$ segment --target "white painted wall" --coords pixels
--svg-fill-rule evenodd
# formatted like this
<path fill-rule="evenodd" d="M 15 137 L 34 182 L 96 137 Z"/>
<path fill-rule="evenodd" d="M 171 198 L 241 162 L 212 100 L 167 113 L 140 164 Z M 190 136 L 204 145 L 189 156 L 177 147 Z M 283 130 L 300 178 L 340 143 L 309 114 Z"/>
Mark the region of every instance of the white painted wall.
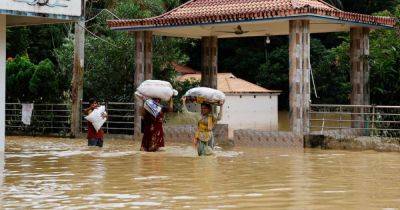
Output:
<path fill-rule="evenodd" d="M 0 161 L 2 157 L 3 159 L 5 144 L 5 110 L 6 78 L 6 15 L 0 15 Z"/>
<path fill-rule="evenodd" d="M 49 0 L 49 4 L 56 4 L 54 3 L 63 4 L 67 6 L 65 7 L 52 7 L 46 6 L 30 5 L 24 2 L 18 2 L 14 0 L 0 0 L 0 10 L 6 10 L 19 11 L 37 13 L 52 14 L 72 16 L 81 16 L 82 10 L 82 0 Z"/>
<path fill-rule="evenodd" d="M 249 129 L 269 131 L 274 131 L 278 130 L 278 95 L 267 95 L 227 95 L 225 104 L 224 105 L 224 114 L 222 120 L 219 122 L 222 124 L 229 124 L 229 129 L 230 137 L 233 137 L 233 131 L 239 129 Z"/>
<path fill-rule="evenodd" d="M 278 95 L 274 94 L 254 95 L 250 95 L 227 95 L 225 105 L 224 103 L 223 117 L 219 124 L 229 124 L 229 136 L 233 138 L 233 131 L 239 129 L 250 129 L 268 131 L 278 131 Z M 199 112 L 200 107 L 196 104 L 189 103 L 187 106 L 189 111 L 195 112 Z"/>

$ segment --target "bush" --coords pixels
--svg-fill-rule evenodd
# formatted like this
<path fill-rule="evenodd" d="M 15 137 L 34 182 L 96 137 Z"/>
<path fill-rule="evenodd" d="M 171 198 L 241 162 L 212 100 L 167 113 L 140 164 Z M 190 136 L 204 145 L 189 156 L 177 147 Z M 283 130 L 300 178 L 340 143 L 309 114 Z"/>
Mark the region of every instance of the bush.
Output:
<path fill-rule="evenodd" d="M 18 102 L 56 102 L 60 100 L 58 92 L 58 84 L 55 71 L 55 67 L 53 63 L 48 59 L 45 60 L 36 65 L 31 62 L 28 56 L 24 55 L 25 56 L 18 56 L 14 59 L 7 62 L 7 99 L 10 103 L 11 101 Z"/>

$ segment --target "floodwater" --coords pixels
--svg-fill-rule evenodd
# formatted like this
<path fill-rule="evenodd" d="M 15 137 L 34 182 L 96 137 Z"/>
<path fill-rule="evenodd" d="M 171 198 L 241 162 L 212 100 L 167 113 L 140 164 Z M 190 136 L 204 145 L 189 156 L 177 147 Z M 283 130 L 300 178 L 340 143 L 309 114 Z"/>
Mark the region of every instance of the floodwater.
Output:
<path fill-rule="evenodd" d="M 172 209 L 395 209 L 400 208 L 400 155 L 395 153 L 360 152 L 253 148 L 237 148 L 218 151 L 214 156 L 197 158 L 194 151 L 189 145 L 169 145 L 164 151 L 156 153 L 146 153 L 138 152 L 139 144 L 126 140 L 106 140 L 104 148 L 87 148 L 85 140 L 78 140 L 24 137 L 8 137 L 7 141 L 4 171 L 0 180 L 1 190 L 0 203 L 3 209 Z"/>

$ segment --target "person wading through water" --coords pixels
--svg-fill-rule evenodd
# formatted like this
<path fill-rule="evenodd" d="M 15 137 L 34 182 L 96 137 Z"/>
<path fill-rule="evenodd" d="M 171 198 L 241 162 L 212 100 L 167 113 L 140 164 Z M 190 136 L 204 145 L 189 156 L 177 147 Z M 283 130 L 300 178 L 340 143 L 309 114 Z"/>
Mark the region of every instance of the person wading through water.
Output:
<path fill-rule="evenodd" d="M 173 100 L 171 99 L 168 107 L 162 106 L 160 105 L 161 99 L 152 99 L 155 103 L 162 107 L 160 112 L 156 118 L 150 113 L 143 108 L 142 111 L 143 120 L 142 123 L 142 128 L 143 136 L 141 146 L 141 151 L 152 152 L 156 152 L 160 148 L 165 146 L 164 139 L 163 123 L 165 113 L 173 111 Z"/>
<path fill-rule="evenodd" d="M 215 141 L 213 131 L 214 127 L 217 123 L 217 122 L 221 120 L 222 116 L 222 114 L 223 106 L 220 106 L 220 110 L 217 117 L 215 117 L 212 113 L 212 107 L 210 104 L 205 103 L 201 104 L 201 118 L 198 123 L 198 127 L 195 136 L 194 141 L 194 145 L 195 149 L 197 146 L 198 155 L 200 156 L 211 155 L 215 145 Z"/>
<path fill-rule="evenodd" d="M 87 134 L 88 146 L 94 146 L 103 147 L 103 145 L 104 131 L 101 129 L 97 131 L 96 130 L 91 122 L 88 121 L 87 124 L 88 130 Z M 84 110 L 84 114 L 88 115 L 94 111 L 92 110 L 94 110 L 99 107 L 99 105 L 96 98 L 92 98 L 89 100 L 89 104 L 90 104 L 88 108 Z M 103 114 L 102 118 L 107 118 L 107 114 Z"/>

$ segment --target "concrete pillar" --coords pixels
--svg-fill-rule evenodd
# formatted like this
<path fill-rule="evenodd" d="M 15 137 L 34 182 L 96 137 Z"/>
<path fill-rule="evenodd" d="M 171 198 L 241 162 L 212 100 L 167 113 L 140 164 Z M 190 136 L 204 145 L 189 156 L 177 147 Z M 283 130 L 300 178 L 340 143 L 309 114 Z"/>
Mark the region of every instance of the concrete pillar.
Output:
<path fill-rule="evenodd" d="M 367 28 L 351 28 L 350 33 L 350 40 L 351 38 L 350 48 L 351 77 L 352 90 L 351 97 L 351 105 L 370 105 L 370 86 L 369 82 L 370 72 L 370 68 L 368 60 L 369 52 L 369 34 L 370 30 Z M 363 115 L 353 115 L 351 119 L 357 121 L 352 123 L 352 127 L 357 128 L 364 128 Z M 354 111 L 358 113 L 363 112 L 363 108 L 356 108 Z"/>
<path fill-rule="evenodd" d="M 145 44 L 144 47 L 144 53 L 145 59 L 144 57 L 145 63 L 144 78 L 145 80 L 149 80 L 153 78 L 153 38 L 152 33 L 151 31 L 147 31 L 145 32 L 144 33 Z"/>
<path fill-rule="evenodd" d="M 201 86 L 206 87 L 217 89 L 217 85 L 218 63 L 218 38 L 214 36 L 209 36 L 211 37 L 202 37 L 202 46 L 201 67 L 202 73 Z"/>
<path fill-rule="evenodd" d="M 0 15 L 0 166 L 5 163 L 4 162 L 5 138 L 5 113 L 6 91 L 6 15 Z M 1 171 L 3 169 L 1 168 L 0 168 Z"/>
<path fill-rule="evenodd" d="M 136 89 L 144 80 L 152 79 L 153 75 L 153 60 L 152 62 L 153 54 L 153 48 L 152 50 L 153 45 L 152 40 L 153 42 L 152 32 L 144 31 L 135 32 L 135 42 L 136 46 L 135 59 L 135 72 L 134 85 Z M 134 126 L 135 138 L 140 138 L 141 134 L 141 121 L 142 117 L 140 111 L 144 102 L 135 97 L 135 109 Z"/>
<path fill-rule="evenodd" d="M 310 105 L 310 67 L 311 69 L 310 60 L 310 34 L 309 30 L 310 24 L 308 20 L 290 20 L 289 39 L 289 85 L 290 127 L 292 132 L 297 135 L 301 136 L 305 133 L 309 133 L 309 122 L 308 113 Z"/>
<path fill-rule="evenodd" d="M 85 24 L 84 20 L 79 20 L 75 25 L 75 32 L 74 55 L 74 62 L 73 69 L 72 86 L 71 97 L 72 101 L 71 114 L 71 136 L 74 137 L 78 136 L 80 134 L 81 116 L 82 111 L 81 108 L 81 102 L 83 98 L 83 91 L 84 69 L 84 55 L 85 33 L 85 29 L 83 28 Z"/>

